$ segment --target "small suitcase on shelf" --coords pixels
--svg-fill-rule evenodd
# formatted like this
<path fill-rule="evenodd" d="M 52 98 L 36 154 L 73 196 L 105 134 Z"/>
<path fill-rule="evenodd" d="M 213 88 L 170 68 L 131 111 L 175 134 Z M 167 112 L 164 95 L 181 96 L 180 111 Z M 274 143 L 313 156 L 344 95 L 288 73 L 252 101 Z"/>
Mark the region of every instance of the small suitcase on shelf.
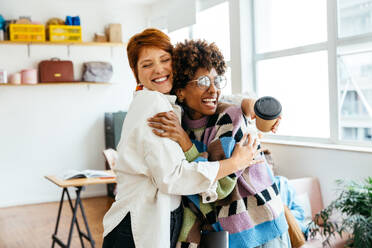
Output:
<path fill-rule="evenodd" d="M 65 60 L 60 60 L 56 58 L 52 58 L 51 60 L 45 60 L 40 62 L 38 66 L 39 76 L 39 82 L 74 82 L 74 76 L 73 65 L 72 61 Z"/>

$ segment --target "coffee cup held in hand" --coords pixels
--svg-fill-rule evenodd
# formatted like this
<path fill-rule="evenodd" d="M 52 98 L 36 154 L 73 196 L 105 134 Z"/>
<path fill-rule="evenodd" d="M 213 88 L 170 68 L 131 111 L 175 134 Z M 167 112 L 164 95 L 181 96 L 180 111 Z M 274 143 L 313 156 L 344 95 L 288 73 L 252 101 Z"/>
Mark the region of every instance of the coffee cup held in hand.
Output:
<path fill-rule="evenodd" d="M 257 100 L 254 106 L 254 110 L 256 115 L 256 126 L 259 130 L 263 132 L 267 132 L 271 131 L 272 128 L 276 122 L 278 117 L 280 116 L 282 109 L 282 107 L 279 101 L 274 98 L 269 96 L 264 96 L 266 97 L 262 97 Z"/>

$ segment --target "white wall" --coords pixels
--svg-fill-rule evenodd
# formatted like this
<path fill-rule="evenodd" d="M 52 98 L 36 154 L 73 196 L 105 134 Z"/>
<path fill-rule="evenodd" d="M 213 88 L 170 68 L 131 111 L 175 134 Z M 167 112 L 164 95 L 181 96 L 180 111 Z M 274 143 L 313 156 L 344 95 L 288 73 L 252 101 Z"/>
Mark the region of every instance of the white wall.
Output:
<path fill-rule="evenodd" d="M 277 174 L 284 175 L 289 178 L 310 177 L 317 177 L 320 181 L 323 199 L 325 205 L 329 204 L 337 195 L 335 179 L 360 180 L 372 175 L 372 153 L 364 152 L 357 152 L 318 148 L 273 144 L 264 144 L 264 148 L 269 148 L 272 152 L 273 158 L 278 169 Z"/>
<path fill-rule="evenodd" d="M 104 148 L 104 112 L 127 109 L 132 98 L 135 83 L 126 58 L 125 47 L 85 46 L 71 46 L 69 54 L 67 46 L 39 45 L 31 45 L 29 57 L 27 45 L 0 45 L 0 68 L 12 73 L 27 68 L 37 68 L 38 61 L 55 57 L 73 60 L 76 80 L 81 77 L 81 66 L 84 61 L 98 60 L 111 62 L 114 67 L 114 75 L 111 81 L 113 85 L 71 85 L 27 86 L 20 87 L 0 86 L 0 207 L 49 201 L 60 200 L 60 189 L 45 179 L 44 175 L 59 174 L 68 169 L 104 169 L 104 159 L 101 152 Z M 80 15 L 83 33 L 83 41 L 91 41 L 95 32 L 103 32 L 105 23 L 122 23 L 123 42 L 145 27 L 147 23 L 148 7 L 114 0 L 69 0 L 65 1 L 49 0 L 16 0 L 10 1 L 0 0 L 0 11 L 5 19 L 17 18 L 21 15 L 30 15 L 33 20 L 38 20 L 44 23 L 51 17 L 59 17 L 64 19 L 66 15 Z M 106 186 L 88 186 L 82 196 L 106 195 Z"/>
<path fill-rule="evenodd" d="M 112 86 L 48 86 L 26 87 L 0 87 L 0 207 L 22 204 L 59 200 L 61 190 L 43 178 L 44 175 L 60 173 L 69 168 L 83 169 L 87 168 L 102 169 L 104 161 L 100 151 L 104 148 L 103 113 L 127 108 L 130 101 L 135 83 L 128 65 L 124 48 L 113 48 L 112 57 L 110 47 L 71 47 L 70 57 L 68 57 L 66 46 L 31 46 L 29 58 L 27 54 L 27 45 L 0 45 L 0 67 L 12 72 L 30 67 L 36 67 L 38 61 L 54 56 L 73 60 L 75 64 L 75 77 L 80 76 L 81 62 L 98 59 L 113 62 L 115 73 Z M 83 27 L 83 40 L 88 42 L 92 39 L 94 32 L 103 32 L 103 26 L 107 23 L 118 22 L 122 24 L 123 42 L 146 26 L 149 14 L 147 6 L 135 6 L 124 1 L 106 0 L 67 0 L 63 1 L 51 0 L 16 0 L 10 1 L 0 0 L 0 12 L 6 18 L 16 18 L 20 15 L 28 15 L 45 23 L 49 17 L 63 17 L 67 14 L 80 15 Z M 279 173 L 292 178 L 307 176 L 315 176 L 320 179 L 325 203 L 329 203 L 334 197 L 334 180 L 339 178 L 356 179 L 372 176 L 372 153 L 353 152 L 284 145 L 266 144 L 273 152 L 275 160 L 279 167 Z M 105 186 L 88 186 L 83 196 L 105 194 Z"/>

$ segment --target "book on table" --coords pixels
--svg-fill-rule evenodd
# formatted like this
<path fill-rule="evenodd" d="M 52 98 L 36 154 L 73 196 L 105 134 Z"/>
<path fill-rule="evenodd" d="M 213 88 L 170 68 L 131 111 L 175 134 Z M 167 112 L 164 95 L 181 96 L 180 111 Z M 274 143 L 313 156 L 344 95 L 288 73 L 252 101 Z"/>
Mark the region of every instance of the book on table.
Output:
<path fill-rule="evenodd" d="M 114 174 L 104 170 L 94 170 L 88 169 L 80 171 L 78 170 L 72 169 L 63 174 L 62 179 L 65 180 L 81 178 L 115 178 L 115 176 Z"/>

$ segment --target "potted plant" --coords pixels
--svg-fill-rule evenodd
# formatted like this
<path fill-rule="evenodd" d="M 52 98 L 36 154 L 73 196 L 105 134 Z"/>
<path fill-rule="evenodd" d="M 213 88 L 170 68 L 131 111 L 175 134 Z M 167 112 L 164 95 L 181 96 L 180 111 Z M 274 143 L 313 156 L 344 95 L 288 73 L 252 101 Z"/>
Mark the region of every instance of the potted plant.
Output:
<path fill-rule="evenodd" d="M 347 234 L 351 234 L 346 244 L 346 247 L 364 248 L 368 247 L 372 247 L 372 178 L 370 177 L 361 182 L 346 182 L 342 180 L 337 180 L 336 182 L 340 190 L 340 194 L 337 199 L 333 201 L 330 205 L 315 215 L 314 220 L 309 224 L 310 230 L 310 237 L 314 238 L 317 234 L 321 234 L 325 239 L 322 245 L 330 247 L 330 239 L 338 234 L 341 236 Z M 338 217 L 336 219 L 334 214 Z"/>

